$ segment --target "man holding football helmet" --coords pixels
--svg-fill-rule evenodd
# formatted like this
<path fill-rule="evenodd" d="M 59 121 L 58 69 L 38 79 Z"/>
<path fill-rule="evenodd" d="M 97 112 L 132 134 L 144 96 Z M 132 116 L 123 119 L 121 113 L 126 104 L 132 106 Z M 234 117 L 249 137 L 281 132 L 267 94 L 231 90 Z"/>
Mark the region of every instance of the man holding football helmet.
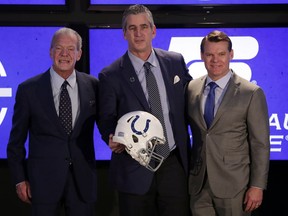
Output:
<path fill-rule="evenodd" d="M 156 29 L 151 12 L 148 8 L 142 5 L 132 5 L 123 13 L 122 24 L 123 34 L 128 43 L 128 51 L 110 65 L 104 68 L 99 75 L 100 84 L 99 88 L 100 110 L 98 127 L 103 139 L 109 146 L 112 151 L 112 155 L 110 163 L 110 181 L 118 193 L 120 216 L 189 216 L 188 190 L 187 186 L 188 168 L 188 156 L 190 148 L 188 130 L 185 120 L 184 107 L 184 95 L 186 84 L 192 79 L 181 54 L 152 47 L 152 41 L 156 35 Z M 154 75 L 160 94 L 158 101 L 161 105 L 163 119 L 156 118 L 151 110 L 150 89 L 146 76 L 147 70 Z M 164 156 L 155 151 L 161 146 L 166 147 L 168 154 Z M 149 68 L 145 65 L 149 62 Z"/>

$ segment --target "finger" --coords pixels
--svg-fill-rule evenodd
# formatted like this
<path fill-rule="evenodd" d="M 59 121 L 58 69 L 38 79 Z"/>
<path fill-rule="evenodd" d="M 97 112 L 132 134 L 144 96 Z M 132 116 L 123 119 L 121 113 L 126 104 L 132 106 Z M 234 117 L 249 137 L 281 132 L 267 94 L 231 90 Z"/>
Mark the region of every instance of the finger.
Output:
<path fill-rule="evenodd" d="M 110 134 L 109 137 L 109 138 L 112 142 L 113 138 L 113 134 Z"/>
<path fill-rule="evenodd" d="M 30 188 L 28 188 L 28 193 L 27 191 L 29 200 L 33 199 L 32 198 L 32 196 Z"/>
<path fill-rule="evenodd" d="M 250 211 L 254 210 L 254 208 L 253 203 L 248 203 L 247 205 L 246 203 L 245 211 L 248 212 L 252 212 Z"/>

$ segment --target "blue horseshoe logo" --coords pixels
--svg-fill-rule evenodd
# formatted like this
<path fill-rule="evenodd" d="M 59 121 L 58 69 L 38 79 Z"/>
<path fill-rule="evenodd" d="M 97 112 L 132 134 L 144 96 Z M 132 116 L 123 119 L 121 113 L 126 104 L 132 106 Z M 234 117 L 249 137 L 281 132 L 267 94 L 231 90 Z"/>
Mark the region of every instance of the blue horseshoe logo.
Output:
<path fill-rule="evenodd" d="M 146 120 L 146 124 L 144 130 L 142 131 L 140 131 L 135 128 L 135 124 L 136 122 L 140 117 L 141 116 L 137 115 L 136 116 L 134 119 L 131 124 L 131 128 L 134 133 L 138 135 L 142 135 L 142 134 L 147 132 L 149 128 L 149 123 L 152 121 L 149 119 Z"/>

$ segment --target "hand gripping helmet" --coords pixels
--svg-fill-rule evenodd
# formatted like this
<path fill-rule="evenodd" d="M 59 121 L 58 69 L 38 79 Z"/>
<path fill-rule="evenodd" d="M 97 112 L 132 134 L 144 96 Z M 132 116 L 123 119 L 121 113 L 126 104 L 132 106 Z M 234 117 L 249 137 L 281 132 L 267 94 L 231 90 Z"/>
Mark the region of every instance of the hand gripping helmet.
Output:
<path fill-rule="evenodd" d="M 147 112 L 141 111 L 134 111 L 126 114 L 121 117 L 118 121 L 115 133 L 113 137 L 113 141 L 120 143 L 125 145 L 127 153 L 131 155 L 131 157 L 137 161 L 142 165 L 148 169 L 154 172 L 159 168 L 163 161 L 163 157 L 155 152 L 154 152 L 156 145 L 165 143 L 165 139 L 163 130 L 162 126 L 160 122 L 156 117 L 151 114 Z"/>

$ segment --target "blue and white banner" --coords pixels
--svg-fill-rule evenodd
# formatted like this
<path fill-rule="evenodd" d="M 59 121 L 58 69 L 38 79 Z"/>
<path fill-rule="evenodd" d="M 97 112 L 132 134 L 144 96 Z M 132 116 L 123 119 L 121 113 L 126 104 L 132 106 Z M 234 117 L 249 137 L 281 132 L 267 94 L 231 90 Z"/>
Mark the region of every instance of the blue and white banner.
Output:
<path fill-rule="evenodd" d="M 233 44 L 234 54 L 234 58 L 229 66 L 238 74 L 248 80 L 257 84 L 262 87 L 266 95 L 269 108 L 270 122 L 270 128 L 271 160 L 288 160 L 288 102 L 287 98 L 288 90 L 286 89 L 288 77 L 288 63 L 287 59 L 288 47 L 285 43 L 288 32 L 288 28 L 217 28 L 228 34 L 231 38 Z M 182 53 L 191 75 L 196 78 L 206 73 L 205 67 L 200 57 L 200 45 L 202 38 L 215 28 L 190 28 L 164 29 L 157 29 L 157 35 L 153 42 L 153 46 Z M 121 29 L 90 29 L 90 73 L 97 76 L 103 67 L 111 63 L 117 58 L 124 54 L 127 48 L 127 43 L 123 37 L 123 33 Z"/>

